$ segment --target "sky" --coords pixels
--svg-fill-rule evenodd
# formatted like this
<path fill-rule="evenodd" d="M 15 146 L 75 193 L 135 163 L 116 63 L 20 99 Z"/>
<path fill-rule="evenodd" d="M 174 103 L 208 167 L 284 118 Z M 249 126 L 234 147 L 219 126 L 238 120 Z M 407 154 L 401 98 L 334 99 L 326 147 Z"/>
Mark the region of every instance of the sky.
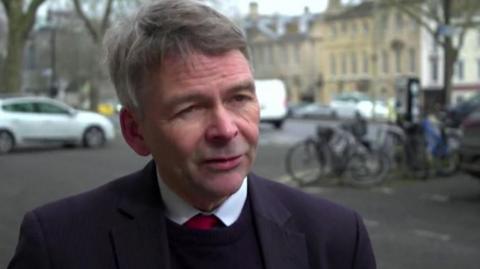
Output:
<path fill-rule="evenodd" d="M 287 15 L 298 15 L 304 13 L 304 7 L 307 6 L 309 7 L 311 13 L 317 13 L 322 11 L 326 8 L 328 0 L 256 0 L 260 14 L 273 14 L 275 13 Z M 230 0 L 231 4 L 237 7 L 241 14 L 247 14 L 249 10 L 249 4 L 253 0 Z"/>

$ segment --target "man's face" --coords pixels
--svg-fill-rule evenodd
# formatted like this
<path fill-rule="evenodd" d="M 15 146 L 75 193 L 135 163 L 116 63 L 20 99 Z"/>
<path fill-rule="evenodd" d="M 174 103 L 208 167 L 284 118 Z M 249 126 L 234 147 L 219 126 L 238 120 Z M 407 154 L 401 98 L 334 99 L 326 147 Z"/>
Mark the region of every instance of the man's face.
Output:
<path fill-rule="evenodd" d="M 183 62 L 174 57 L 167 58 L 163 68 L 154 74 L 151 79 L 151 88 L 142 100 L 144 105 L 144 117 L 138 122 L 140 134 L 143 136 L 146 146 L 155 159 L 160 175 L 167 185 L 183 198 L 200 209 L 211 209 L 239 188 L 244 178 L 249 171 L 254 160 L 259 131 L 259 106 L 255 95 L 254 82 L 248 62 L 241 52 L 234 50 L 222 55 L 210 56 L 197 53 L 190 56 Z"/>

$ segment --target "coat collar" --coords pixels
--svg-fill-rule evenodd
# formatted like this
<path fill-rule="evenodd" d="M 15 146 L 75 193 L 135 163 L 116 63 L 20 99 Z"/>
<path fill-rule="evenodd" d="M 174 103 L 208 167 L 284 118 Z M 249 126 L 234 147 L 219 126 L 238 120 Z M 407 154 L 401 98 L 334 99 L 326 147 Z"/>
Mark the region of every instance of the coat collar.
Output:
<path fill-rule="evenodd" d="M 131 176 L 129 180 L 124 182 L 118 208 L 125 221 L 110 230 L 119 268 L 170 268 L 170 256 L 167 239 L 165 218 L 163 214 L 163 206 L 155 174 L 155 166 L 152 160 L 143 170 Z M 249 182 L 248 190 L 263 256 L 265 268 L 270 269 L 294 268 L 299 269 L 308 268 L 307 250 L 304 235 L 296 231 L 290 220 L 291 216 L 289 211 L 274 194 L 267 185 L 267 180 L 251 174 L 248 178 Z"/>
<path fill-rule="evenodd" d="M 270 182 L 253 174 L 249 174 L 249 193 L 252 205 L 254 217 L 259 238 L 266 269 L 286 268 L 304 269 L 309 268 L 306 243 L 304 235 L 295 228 L 292 220 L 290 211 L 285 207 L 268 185 Z"/>

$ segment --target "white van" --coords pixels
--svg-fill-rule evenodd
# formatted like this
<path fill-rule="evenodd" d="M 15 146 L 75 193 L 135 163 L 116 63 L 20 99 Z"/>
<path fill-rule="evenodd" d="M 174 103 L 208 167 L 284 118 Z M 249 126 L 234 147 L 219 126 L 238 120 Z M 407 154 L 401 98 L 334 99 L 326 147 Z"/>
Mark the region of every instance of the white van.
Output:
<path fill-rule="evenodd" d="M 256 93 L 260 106 L 260 121 L 263 122 L 272 124 L 277 129 L 281 128 L 287 116 L 287 94 L 285 84 L 281 80 L 277 79 L 271 79 L 267 80 L 255 80 Z"/>

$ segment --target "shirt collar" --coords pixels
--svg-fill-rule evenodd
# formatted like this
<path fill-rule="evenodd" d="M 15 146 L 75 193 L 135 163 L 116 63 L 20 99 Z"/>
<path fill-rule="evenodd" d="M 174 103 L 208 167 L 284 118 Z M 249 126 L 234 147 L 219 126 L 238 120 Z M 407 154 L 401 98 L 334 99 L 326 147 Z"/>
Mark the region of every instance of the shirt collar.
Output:
<path fill-rule="evenodd" d="M 177 224 L 182 225 L 191 218 L 199 213 L 208 214 L 213 214 L 221 220 L 226 227 L 231 226 L 239 217 L 247 197 L 247 177 L 245 177 L 239 189 L 231 195 L 217 208 L 211 212 L 203 212 L 193 207 L 181 198 L 166 185 L 157 172 L 157 178 L 159 185 L 161 196 L 166 209 L 165 212 L 166 217 Z"/>

